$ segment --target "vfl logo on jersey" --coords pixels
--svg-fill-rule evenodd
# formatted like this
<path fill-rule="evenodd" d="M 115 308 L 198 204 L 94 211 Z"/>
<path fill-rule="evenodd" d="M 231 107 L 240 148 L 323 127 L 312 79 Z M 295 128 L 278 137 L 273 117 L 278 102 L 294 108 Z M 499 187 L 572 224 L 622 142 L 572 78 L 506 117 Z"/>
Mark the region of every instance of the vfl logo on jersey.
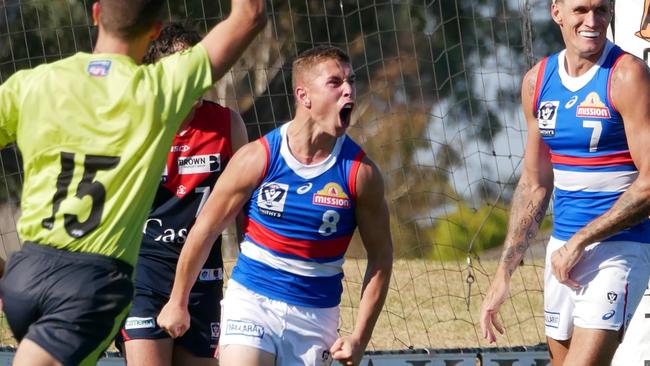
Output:
<path fill-rule="evenodd" d="M 557 112 L 559 105 L 559 101 L 544 101 L 540 103 L 537 115 L 538 123 L 538 127 L 542 136 L 549 137 L 553 137 L 555 134 L 555 129 L 557 116 Z"/>
<path fill-rule="evenodd" d="M 289 189 L 289 185 L 272 182 L 268 182 L 261 186 L 257 199 L 257 203 L 260 213 L 270 216 L 280 218 L 284 209 L 287 193 Z"/>
<path fill-rule="evenodd" d="M 96 77 L 104 77 L 108 75 L 111 65 L 111 60 L 96 60 L 89 62 L 87 67 L 87 71 L 89 75 Z"/>
<path fill-rule="evenodd" d="M 340 185 L 336 183 L 331 182 L 326 184 L 324 188 L 318 191 L 313 195 L 312 204 L 332 207 L 345 208 L 350 208 L 350 200 L 343 190 Z"/>
<path fill-rule="evenodd" d="M 611 116 L 609 108 L 602 102 L 597 92 L 592 92 L 587 95 L 584 101 L 579 104 L 576 111 L 576 117 L 602 118 L 610 118 Z"/>
<path fill-rule="evenodd" d="M 220 154 L 211 154 L 207 155 L 200 155 L 184 157 L 180 157 L 177 159 L 178 169 L 178 174 L 182 175 L 189 174 L 194 174 L 216 172 L 221 170 L 221 159 Z"/>

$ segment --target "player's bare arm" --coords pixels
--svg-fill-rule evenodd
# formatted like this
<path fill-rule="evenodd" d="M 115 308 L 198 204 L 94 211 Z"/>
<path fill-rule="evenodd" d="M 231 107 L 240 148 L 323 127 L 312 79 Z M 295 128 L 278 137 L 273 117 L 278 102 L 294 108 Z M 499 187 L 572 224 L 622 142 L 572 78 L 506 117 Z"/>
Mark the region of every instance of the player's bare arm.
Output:
<path fill-rule="evenodd" d="M 352 335 L 348 337 L 340 337 L 331 348 L 332 357 L 347 365 L 356 365 L 360 362 L 384 303 L 387 294 L 392 268 L 393 257 L 388 208 L 384 196 L 384 185 L 382 176 L 378 169 L 368 158 L 364 158 L 357 175 L 357 197 L 355 213 L 361 238 L 367 253 L 368 260 L 362 289 L 358 317 Z"/>
<path fill-rule="evenodd" d="M 232 7 L 231 12 L 227 18 L 215 26 L 204 38 L 201 43 L 207 50 L 212 67 L 212 77 L 214 83 L 221 78 L 239 58 L 247 47 L 258 33 L 263 29 L 266 23 L 265 0 L 231 0 Z"/>
<path fill-rule="evenodd" d="M 541 139 L 537 125 L 537 120 L 534 114 L 535 81 L 539 70 L 539 63 L 526 74 L 522 86 L 522 104 L 528 128 L 527 142 L 522 175 L 514 193 L 511 205 L 509 224 L 499 267 L 509 278 L 520 263 L 525 252 L 528 248 L 531 240 L 536 234 L 542 221 L 549 202 L 553 184 L 553 175 L 548 148 Z"/>
<path fill-rule="evenodd" d="M 650 138 L 650 73 L 644 62 L 631 55 L 625 55 L 621 61 L 615 66 L 611 80 L 610 89 L 611 101 L 623 118 L 630 153 L 638 171 L 637 178 L 610 209 L 577 232 L 552 258 L 553 272 L 560 282 L 572 282 L 568 276 L 571 269 L 579 259 L 584 248 L 589 244 L 600 241 L 624 229 L 637 224 L 646 218 L 650 212 L 650 146 L 647 142 Z"/>
<path fill-rule="evenodd" d="M 509 222 L 503 252 L 493 280 L 482 305 L 480 321 L 483 336 L 490 342 L 496 341 L 496 337 L 493 327 L 501 334 L 504 330 L 497 318 L 498 309 L 508 296 L 510 278 L 522 259 L 532 240 L 535 236 L 543 219 L 549 202 L 553 187 L 553 172 L 548 148 L 543 142 L 540 136 L 534 110 L 535 83 L 539 69 L 539 63 L 525 75 L 522 85 L 522 105 L 528 128 L 523 170 L 512 199 Z"/>
<path fill-rule="evenodd" d="M 237 111 L 231 110 L 231 135 L 232 147 L 233 153 L 249 142 L 246 127 L 243 120 L 241 116 Z M 241 228 L 242 216 L 241 212 L 237 216 L 235 220 L 236 222 L 232 231 L 236 236 L 237 242 L 240 243 L 243 241 L 243 234 Z"/>
<path fill-rule="evenodd" d="M 230 109 L 231 133 L 232 149 L 234 153 L 249 142 L 248 137 L 247 131 L 243 120 L 240 114 Z"/>
<path fill-rule="evenodd" d="M 183 334 L 189 327 L 189 317 L 187 306 L 189 293 L 197 278 L 201 268 L 207 257 L 211 247 L 217 237 L 229 223 L 233 221 L 258 184 L 266 163 L 264 147 L 258 140 L 244 146 L 237 151 L 218 180 L 210 196 L 189 233 L 180 255 L 177 267 L 175 281 L 171 292 L 169 301 L 162 310 L 158 318 L 158 324 L 173 337 L 177 337 Z"/>

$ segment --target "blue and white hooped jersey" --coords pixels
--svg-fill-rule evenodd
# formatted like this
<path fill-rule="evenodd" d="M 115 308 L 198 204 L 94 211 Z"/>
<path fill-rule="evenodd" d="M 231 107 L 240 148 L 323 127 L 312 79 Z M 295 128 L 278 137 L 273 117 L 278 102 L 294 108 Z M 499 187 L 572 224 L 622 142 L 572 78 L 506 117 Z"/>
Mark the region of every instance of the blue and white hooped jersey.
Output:
<path fill-rule="evenodd" d="M 554 215 L 553 236 L 562 240 L 567 240 L 588 223 L 608 210 L 637 177 L 638 173 L 629 151 L 622 118 L 611 102 L 609 93 L 611 72 L 624 53 L 617 45 L 607 42 L 602 56 L 592 68 L 579 77 L 569 77 L 564 66 L 564 51 L 544 59 L 541 63 L 537 78 L 534 103 L 540 134 L 550 149 L 554 175 L 554 196 L 553 211 Z M 606 240 L 627 240 L 650 243 L 650 221 L 646 221 L 617 233 Z"/>
<path fill-rule="evenodd" d="M 245 217 L 242 230 L 245 234 L 237 264 L 233 270 L 232 278 L 249 289 L 265 296 L 294 305 L 323 308 L 337 306 L 341 299 L 344 255 L 356 227 L 355 208 L 355 181 L 361 160 L 365 155 L 363 151 L 352 139 L 345 135 L 338 139 L 329 158 L 317 164 L 305 165 L 296 160 L 289 151 L 286 135 L 288 123 L 260 138 L 267 151 L 267 165 L 260 184 L 243 210 Z"/>

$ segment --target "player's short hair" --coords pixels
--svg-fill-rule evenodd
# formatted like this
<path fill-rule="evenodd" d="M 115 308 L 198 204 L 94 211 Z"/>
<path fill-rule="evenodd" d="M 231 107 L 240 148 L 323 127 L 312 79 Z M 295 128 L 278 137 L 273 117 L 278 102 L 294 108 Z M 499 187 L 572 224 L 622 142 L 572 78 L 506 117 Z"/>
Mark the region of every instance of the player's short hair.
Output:
<path fill-rule="evenodd" d="M 198 32 L 188 26 L 178 23 L 170 23 L 163 28 L 158 38 L 150 43 L 149 47 L 143 59 L 144 64 L 148 64 L 153 63 L 163 57 L 191 47 L 200 42 L 202 38 Z"/>
<path fill-rule="evenodd" d="M 337 47 L 328 45 L 321 45 L 307 50 L 299 54 L 294 60 L 292 64 L 292 86 L 295 91 L 296 83 L 300 75 L 326 60 L 334 60 L 345 63 L 350 64 L 350 58 L 344 51 Z"/>
<path fill-rule="evenodd" d="M 164 0 L 99 0 L 101 10 L 99 20 L 106 31 L 111 34 L 121 39 L 129 40 L 139 36 L 150 30 L 153 25 L 160 17 L 163 8 Z"/>

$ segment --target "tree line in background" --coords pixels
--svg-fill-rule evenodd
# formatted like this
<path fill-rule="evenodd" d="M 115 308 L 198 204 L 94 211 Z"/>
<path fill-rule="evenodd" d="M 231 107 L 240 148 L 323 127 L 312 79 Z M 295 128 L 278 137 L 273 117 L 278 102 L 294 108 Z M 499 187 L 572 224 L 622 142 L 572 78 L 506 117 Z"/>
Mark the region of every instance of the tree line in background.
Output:
<path fill-rule="evenodd" d="M 506 126 L 521 122 L 508 120 L 511 115 L 519 116 L 519 83 L 522 75 L 537 59 L 562 47 L 559 31 L 549 19 L 546 1 L 481 1 L 301 0 L 271 0 L 266 3 L 270 21 L 265 31 L 217 87 L 220 102 L 240 111 L 247 125 L 250 139 L 256 138 L 291 118 L 294 109 L 290 78 L 291 59 L 298 53 L 319 44 L 334 44 L 350 53 L 357 78 L 357 101 L 350 133 L 380 167 L 386 179 L 386 192 L 391 214 L 395 255 L 408 258 L 423 257 L 450 259 L 466 255 L 470 247 L 478 251 L 501 245 L 506 230 L 508 201 L 516 180 L 482 179 L 470 197 L 452 182 L 453 173 L 467 168 L 468 157 L 462 142 L 468 141 L 481 146 L 483 153 L 496 155 L 493 145 Z M 4 81 L 15 71 L 58 60 L 80 51 L 91 52 L 96 33 L 90 17 L 91 0 L 3 0 L 0 21 L 0 81 Z M 166 19 L 184 22 L 203 32 L 229 13 L 229 0 L 187 0 L 166 2 Z M 20 201 L 20 156 L 13 147 L 1 151 L 0 200 L 16 204 Z M 457 132 L 454 138 L 439 136 L 440 127 Z M 349 255 L 363 255 L 355 239 Z"/>

